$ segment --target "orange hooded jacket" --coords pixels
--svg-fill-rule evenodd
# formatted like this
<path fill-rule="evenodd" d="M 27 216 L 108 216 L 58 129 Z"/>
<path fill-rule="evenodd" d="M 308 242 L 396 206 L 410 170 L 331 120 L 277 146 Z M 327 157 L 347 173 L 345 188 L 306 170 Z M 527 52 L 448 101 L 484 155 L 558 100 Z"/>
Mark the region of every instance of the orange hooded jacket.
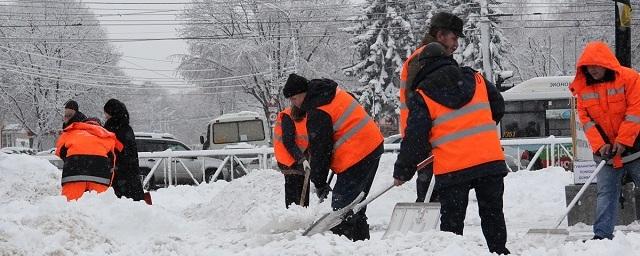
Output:
<path fill-rule="evenodd" d="M 633 147 L 640 130 L 640 85 L 638 80 L 639 74 L 632 69 L 621 66 L 616 57 L 605 43 L 597 41 L 587 44 L 577 63 L 577 69 L 575 78 L 569 88 L 577 99 L 577 109 L 580 121 L 594 154 L 608 142 L 612 144 L 617 142 L 629 148 Z M 591 65 L 603 67 L 613 72 L 613 80 L 587 84 L 586 67 Z M 600 127 L 602 131 L 598 131 L 596 125 Z"/>
<path fill-rule="evenodd" d="M 88 122 L 75 122 L 64 129 L 56 144 L 56 155 L 63 159 L 64 163 L 61 183 L 64 184 L 68 182 L 83 181 L 95 182 L 101 184 L 110 185 L 112 177 L 112 173 L 111 168 L 115 160 L 115 150 L 121 151 L 124 147 L 117 139 L 114 133 L 108 131 L 97 124 L 92 124 Z"/>

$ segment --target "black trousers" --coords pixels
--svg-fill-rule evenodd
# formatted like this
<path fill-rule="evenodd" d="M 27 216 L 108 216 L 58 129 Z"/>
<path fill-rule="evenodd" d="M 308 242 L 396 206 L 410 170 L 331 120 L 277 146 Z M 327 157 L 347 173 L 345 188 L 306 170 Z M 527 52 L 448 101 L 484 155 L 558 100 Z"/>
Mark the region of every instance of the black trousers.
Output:
<path fill-rule="evenodd" d="M 338 175 L 332 194 L 332 209 L 337 210 L 345 207 L 355 200 L 361 192 L 365 192 L 365 199 L 369 192 L 376 174 L 383 149 L 381 144 L 377 149 L 362 160 L 342 173 Z M 364 207 L 356 213 L 350 212 L 339 225 L 330 230 L 335 234 L 342 235 L 354 241 L 369 239 L 370 237 L 369 226 L 367 222 L 366 207 Z"/>
<path fill-rule="evenodd" d="M 440 188 L 439 192 L 441 207 L 441 230 L 456 233 L 454 234 L 463 235 L 464 221 L 468 202 L 468 198 L 470 189 L 475 189 L 476 195 L 478 202 L 482 230 L 488 245 L 490 252 L 494 252 L 500 254 L 510 254 L 505 246 L 507 236 L 507 232 L 504 218 L 503 205 L 504 177 L 501 175 L 477 178 L 463 183 Z"/>
<path fill-rule="evenodd" d="M 299 205 L 305 180 L 305 178 L 303 175 L 290 174 L 284 175 L 285 181 L 285 204 L 287 208 L 293 203 Z M 303 206 L 306 207 L 309 205 L 309 192 L 310 190 L 308 185 L 307 188 L 305 197 L 305 201 L 303 202 Z"/>
<path fill-rule="evenodd" d="M 433 173 L 432 164 L 424 169 L 417 172 L 416 187 L 417 197 L 416 202 L 425 202 L 427 191 L 428 193 L 428 188 L 432 178 Z M 439 202 L 438 191 L 434 188 L 429 202 Z"/>

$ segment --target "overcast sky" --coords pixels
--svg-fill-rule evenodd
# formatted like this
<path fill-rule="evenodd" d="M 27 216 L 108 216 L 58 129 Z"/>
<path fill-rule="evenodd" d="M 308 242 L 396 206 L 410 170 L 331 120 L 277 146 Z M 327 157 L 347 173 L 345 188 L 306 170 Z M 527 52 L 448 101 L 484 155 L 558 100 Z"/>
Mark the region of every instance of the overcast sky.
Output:
<path fill-rule="evenodd" d="M 178 32 L 179 27 L 176 23 L 176 14 L 180 14 L 187 0 L 120 0 L 116 1 L 100 0 L 89 0 L 84 2 L 92 9 L 107 31 L 109 39 L 169 38 L 179 37 Z M 150 78 L 164 80 L 158 84 L 175 84 L 181 81 L 175 71 L 179 64 L 178 60 L 173 60 L 169 57 L 176 54 L 183 54 L 187 52 L 186 42 L 182 40 L 172 40 L 170 41 L 117 42 L 113 43 L 123 55 L 120 65 L 125 68 L 147 69 L 156 71 L 148 71 L 124 69 L 128 75 L 137 78 Z M 114 3 L 145 3 L 143 4 L 112 4 Z M 172 25 L 148 25 L 149 23 L 157 24 L 162 23 Z M 142 21 L 140 20 L 162 20 L 160 21 Z M 143 13 L 145 14 L 129 15 L 133 13 Z M 146 25 L 131 25 L 133 23 Z M 166 81 L 172 78 L 176 81 Z M 160 70 L 171 70 L 169 71 L 158 71 Z M 116 14 L 123 14 L 121 17 Z"/>

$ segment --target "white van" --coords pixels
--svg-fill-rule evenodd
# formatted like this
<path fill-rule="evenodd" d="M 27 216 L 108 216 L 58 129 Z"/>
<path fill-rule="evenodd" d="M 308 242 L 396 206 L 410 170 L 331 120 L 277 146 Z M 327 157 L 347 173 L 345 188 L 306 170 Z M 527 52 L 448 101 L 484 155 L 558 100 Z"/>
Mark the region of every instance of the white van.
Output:
<path fill-rule="evenodd" d="M 268 133 L 266 120 L 255 112 L 247 111 L 242 111 L 237 113 L 224 114 L 208 122 L 206 129 L 206 136 L 200 136 L 200 141 L 203 145 L 203 150 L 212 149 L 235 148 L 254 148 L 260 146 L 269 146 L 270 140 Z"/>

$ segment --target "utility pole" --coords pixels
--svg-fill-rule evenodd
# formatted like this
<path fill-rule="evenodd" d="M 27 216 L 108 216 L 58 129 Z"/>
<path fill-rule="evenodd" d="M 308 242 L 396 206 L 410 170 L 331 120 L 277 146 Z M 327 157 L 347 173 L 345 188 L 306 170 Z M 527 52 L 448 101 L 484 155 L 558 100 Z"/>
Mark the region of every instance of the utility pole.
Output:
<path fill-rule="evenodd" d="M 630 4 L 630 0 L 615 0 L 615 46 L 616 56 L 622 66 L 631 67 L 631 23 L 632 13 Z"/>
<path fill-rule="evenodd" d="M 481 40 L 481 49 L 483 60 L 483 68 L 485 77 L 489 82 L 494 83 L 493 74 L 493 70 L 490 49 L 490 36 L 489 31 L 490 21 L 488 17 L 488 4 L 487 0 L 480 0 L 481 7 L 480 16 Z"/>

